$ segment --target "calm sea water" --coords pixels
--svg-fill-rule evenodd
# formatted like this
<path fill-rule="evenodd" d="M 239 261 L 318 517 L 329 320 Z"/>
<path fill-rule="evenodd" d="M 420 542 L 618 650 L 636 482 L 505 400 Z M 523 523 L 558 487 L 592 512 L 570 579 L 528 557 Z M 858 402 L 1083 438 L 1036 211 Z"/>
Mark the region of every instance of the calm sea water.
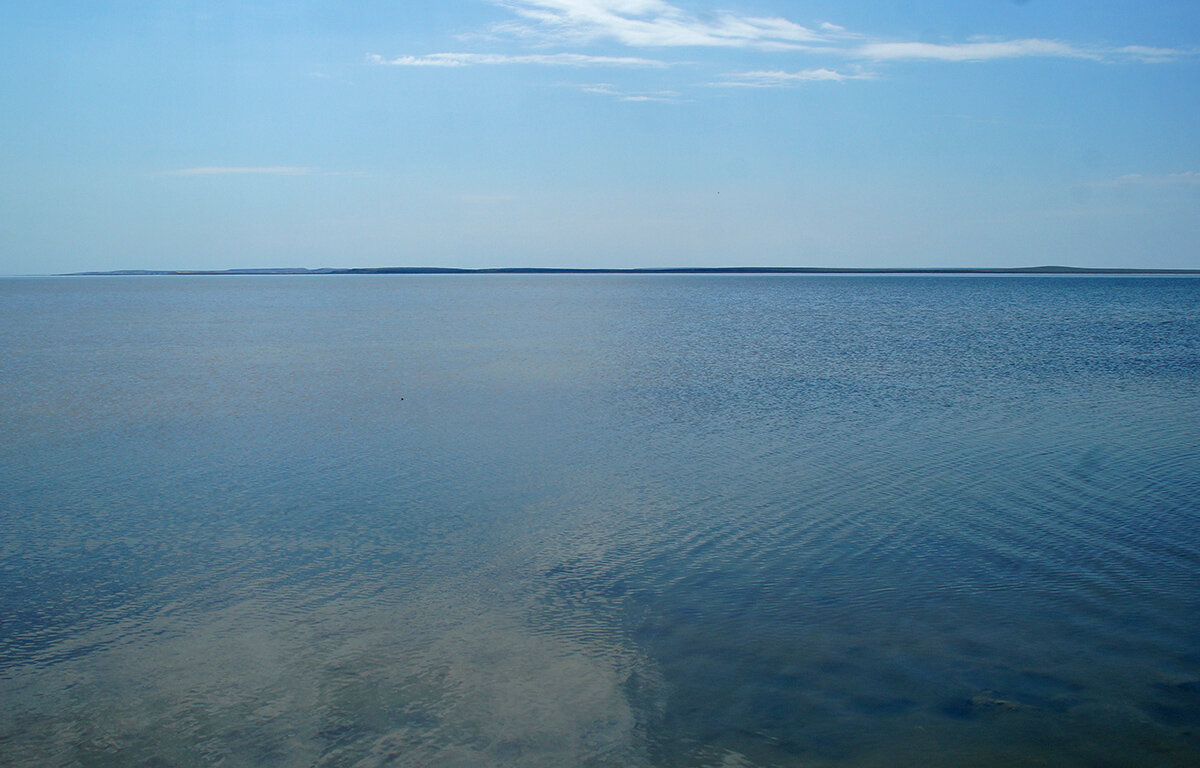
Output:
<path fill-rule="evenodd" d="M 0 279 L 0 764 L 16 766 L 1180 766 L 1200 764 L 1200 280 L 1174 277 L 440 276 Z"/>

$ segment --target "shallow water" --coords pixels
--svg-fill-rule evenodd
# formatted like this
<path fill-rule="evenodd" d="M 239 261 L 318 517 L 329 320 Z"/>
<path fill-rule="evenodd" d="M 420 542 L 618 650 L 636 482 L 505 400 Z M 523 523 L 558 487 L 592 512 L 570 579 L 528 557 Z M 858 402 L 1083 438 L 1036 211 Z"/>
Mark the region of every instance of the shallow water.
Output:
<path fill-rule="evenodd" d="M 541 275 L 0 279 L 0 765 L 451 766 L 727 766 L 1196 765 L 1200 743 L 1200 280 L 1187 278 Z"/>

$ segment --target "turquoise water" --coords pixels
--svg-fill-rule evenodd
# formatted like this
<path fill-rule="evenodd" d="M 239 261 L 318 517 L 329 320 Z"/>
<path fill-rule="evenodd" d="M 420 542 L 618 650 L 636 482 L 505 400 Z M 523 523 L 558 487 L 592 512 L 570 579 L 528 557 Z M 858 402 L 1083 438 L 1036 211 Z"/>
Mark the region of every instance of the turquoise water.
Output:
<path fill-rule="evenodd" d="M 1200 280 L 1188 278 L 542 275 L 0 279 L 0 765 L 445 766 L 1182 766 L 1200 763 Z"/>

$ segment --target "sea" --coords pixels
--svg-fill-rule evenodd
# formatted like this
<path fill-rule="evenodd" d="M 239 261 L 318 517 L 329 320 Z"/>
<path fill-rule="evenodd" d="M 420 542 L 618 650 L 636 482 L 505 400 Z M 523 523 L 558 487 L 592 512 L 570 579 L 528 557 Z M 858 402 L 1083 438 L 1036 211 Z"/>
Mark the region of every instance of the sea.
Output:
<path fill-rule="evenodd" d="M 0 279 L 0 766 L 529 766 L 714 767 L 1200 766 L 1200 280 L 1194 277 L 838 275 L 441 275 L 53 277 Z"/>

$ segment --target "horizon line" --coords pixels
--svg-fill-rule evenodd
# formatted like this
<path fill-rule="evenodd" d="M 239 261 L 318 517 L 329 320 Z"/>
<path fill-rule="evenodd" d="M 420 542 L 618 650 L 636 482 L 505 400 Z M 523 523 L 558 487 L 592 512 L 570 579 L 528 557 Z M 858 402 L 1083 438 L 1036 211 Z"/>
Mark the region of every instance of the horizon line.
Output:
<path fill-rule="evenodd" d="M 409 266 L 322 268 L 287 267 L 273 268 L 234 268 L 219 270 L 189 269 L 132 269 L 60 273 L 42 276 L 168 276 L 278 275 L 431 274 L 934 274 L 958 274 L 1071 275 L 1200 275 L 1200 268 L 1077 267 L 1056 265 L 1017 267 L 810 267 L 788 266 L 652 267 L 618 268 L 588 267 L 511 267 L 465 268 L 430 266 L 425 267 Z"/>

